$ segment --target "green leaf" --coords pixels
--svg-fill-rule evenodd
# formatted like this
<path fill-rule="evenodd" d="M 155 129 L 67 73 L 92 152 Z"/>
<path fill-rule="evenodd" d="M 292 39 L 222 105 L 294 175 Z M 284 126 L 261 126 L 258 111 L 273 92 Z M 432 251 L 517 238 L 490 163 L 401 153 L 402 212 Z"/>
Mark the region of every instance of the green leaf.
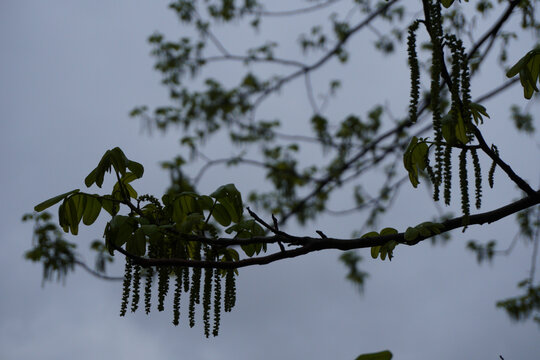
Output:
<path fill-rule="evenodd" d="M 78 194 L 76 194 L 67 199 L 66 206 L 66 211 L 67 217 L 71 231 L 72 235 L 78 235 L 78 226 L 82 218 L 82 217 L 86 203 L 86 196 Z"/>
<path fill-rule="evenodd" d="M 121 179 L 122 183 L 127 185 L 129 183 L 139 178 L 141 178 L 134 173 L 132 172 L 127 172 Z"/>
<path fill-rule="evenodd" d="M 216 203 L 214 207 L 212 214 L 213 217 L 217 222 L 223 226 L 227 226 L 230 225 L 231 221 L 231 217 L 226 207 L 220 203 Z"/>
<path fill-rule="evenodd" d="M 142 177 L 144 170 L 141 164 L 128 160 L 124 153 L 119 147 L 116 147 L 111 150 L 107 150 L 101 159 L 98 165 L 85 179 L 86 186 L 89 187 L 95 183 L 98 187 L 102 186 L 104 179 L 104 174 L 111 171 L 111 166 L 122 176 L 126 174 L 126 167 L 138 178 Z"/>
<path fill-rule="evenodd" d="M 88 226 L 95 222 L 95 221 L 99 215 L 102 207 L 100 202 L 97 198 L 90 196 L 86 196 L 86 204 L 83 215 L 83 223 Z"/>
<path fill-rule="evenodd" d="M 125 244 L 132 235 L 133 233 L 133 225 L 131 222 L 130 217 L 122 215 L 115 215 L 110 222 L 111 228 L 111 234 L 113 243 L 119 247 Z"/>
<path fill-rule="evenodd" d="M 181 224 L 189 214 L 194 213 L 198 213 L 202 214 L 202 211 L 201 211 L 197 201 L 198 195 L 192 192 L 182 192 L 177 196 L 172 204 L 173 211 L 172 218 L 176 224 Z"/>
<path fill-rule="evenodd" d="M 418 139 L 417 137 L 413 136 L 403 156 L 403 161 L 405 169 L 409 172 L 409 178 L 413 187 L 417 187 L 419 183 L 418 179 L 419 171 L 425 169 L 427 165 L 426 159 L 429 148 L 424 139 Z"/>
<path fill-rule="evenodd" d="M 126 244 L 126 250 L 131 253 L 138 256 L 143 256 L 146 251 L 146 238 L 144 232 L 140 227 L 135 231 L 134 236 L 130 236 Z"/>
<path fill-rule="evenodd" d="M 456 126 L 455 127 L 455 135 L 458 140 L 463 144 L 468 144 L 469 140 L 467 136 L 465 124 L 463 119 L 460 113 L 458 113 L 458 117 Z"/>
<path fill-rule="evenodd" d="M 211 210 L 214 204 L 214 201 L 210 196 L 204 195 L 198 197 L 197 201 L 200 208 L 206 210 Z"/>
<path fill-rule="evenodd" d="M 134 198 L 132 199 L 137 199 L 138 197 L 138 195 L 134 188 L 129 184 L 125 184 L 124 186 L 126 191 L 127 191 L 129 197 Z"/>
<path fill-rule="evenodd" d="M 386 350 L 387 351 L 381 351 L 381 352 L 365 354 L 359 356 L 354 360 L 391 360 L 393 355 L 390 351 Z"/>
<path fill-rule="evenodd" d="M 104 174 L 106 171 L 110 171 L 111 162 L 110 159 L 110 150 L 107 150 L 101 159 L 98 165 L 85 179 L 85 183 L 88 188 L 94 183 L 101 188 L 104 180 Z"/>
<path fill-rule="evenodd" d="M 540 49 L 538 48 L 530 51 L 524 56 L 513 66 L 509 69 L 506 75 L 510 78 L 518 74 L 520 77 L 520 81 L 524 91 L 524 97 L 527 99 L 531 99 L 534 92 L 539 90 L 536 84 L 539 79 L 540 71 Z"/>
<path fill-rule="evenodd" d="M 142 177 L 144 173 L 144 169 L 143 165 L 139 163 L 134 161 L 128 160 L 127 167 L 137 178 L 141 178 Z"/>
<path fill-rule="evenodd" d="M 96 167 L 85 179 L 85 184 L 88 188 L 89 187 L 96 182 L 98 170 Z"/>
<path fill-rule="evenodd" d="M 67 201 L 64 198 L 64 202 L 60 205 L 58 210 L 59 224 L 62 228 L 65 233 L 69 232 L 69 226 L 68 217 L 67 217 L 65 205 Z"/>
<path fill-rule="evenodd" d="M 45 201 L 35 206 L 34 209 L 35 211 L 40 212 L 52 206 L 66 198 L 68 196 L 72 194 L 76 193 L 80 191 L 80 189 L 77 189 L 70 191 L 60 195 L 56 196 Z"/>
<path fill-rule="evenodd" d="M 525 67 L 532 55 L 531 56 L 530 52 L 524 56 L 515 64 L 507 71 L 506 76 L 509 78 L 513 77 L 518 74 L 519 74 L 523 67 Z"/>
<path fill-rule="evenodd" d="M 126 174 L 126 169 L 129 161 L 123 152 L 119 147 L 115 147 L 114 149 L 110 150 L 109 154 L 111 163 L 116 172 L 120 173 L 122 176 Z"/>
<path fill-rule="evenodd" d="M 411 170 L 413 166 L 412 161 L 412 150 L 418 141 L 418 138 L 415 136 L 413 136 L 407 148 L 404 153 L 403 161 L 405 169 L 409 171 Z"/>
<path fill-rule="evenodd" d="M 244 252 L 248 257 L 252 257 L 256 252 L 257 248 L 255 244 L 250 244 L 248 245 L 241 245 L 241 247 Z"/>
<path fill-rule="evenodd" d="M 240 221 L 242 216 L 243 210 L 243 204 L 240 192 L 236 188 L 234 184 L 229 184 L 221 186 L 209 196 L 214 198 L 225 207 L 232 221 L 236 223 Z"/>
<path fill-rule="evenodd" d="M 229 234 L 233 232 L 237 233 L 236 237 L 241 238 L 251 238 L 255 236 L 265 236 L 266 232 L 255 220 L 251 219 L 249 220 L 245 220 L 231 226 L 224 231 Z"/>
<path fill-rule="evenodd" d="M 116 215 L 117 214 L 119 210 L 119 206 L 117 201 L 113 200 L 112 197 L 107 196 L 101 198 L 100 201 L 103 208 L 104 209 L 112 216 Z"/>
<path fill-rule="evenodd" d="M 376 259 L 377 258 L 380 251 L 381 246 L 373 246 L 375 247 L 371 247 L 371 255 L 373 259 Z"/>
<path fill-rule="evenodd" d="M 159 231 L 159 229 L 157 225 L 149 224 L 151 225 L 141 225 L 140 229 L 141 228 L 145 235 L 151 235 Z"/>
<path fill-rule="evenodd" d="M 177 224 L 177 228 L 180 233 L 186 234 L 192 232 L 194 228 L 195 229 L 197 228 L 204 223 L 205 219 L 204 215 L 199 213 L 191 213 L 193 214 L 189 214 L 181 224 Z"/>

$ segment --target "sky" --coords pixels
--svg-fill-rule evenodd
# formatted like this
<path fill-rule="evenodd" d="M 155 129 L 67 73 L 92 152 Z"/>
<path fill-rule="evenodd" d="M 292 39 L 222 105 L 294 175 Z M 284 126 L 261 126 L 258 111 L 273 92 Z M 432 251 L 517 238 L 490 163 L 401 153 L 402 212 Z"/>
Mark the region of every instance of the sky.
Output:
<path fill-rule="evenodd" d="M 174 14 L 166 9 L 167 1 L 118 0 L 110 2 L 10 0 L 0 3 L 0 182 L 4 206 L 0 207 L 1 237 L 4 247 L 0 255 L 0 359 L 188 358 L 193 359 L 352 359 L 362 353 L 391 349 L 395 359 L 499 359 L 534 359 L 540 354 L 539 327 L 532 323 L 515 323 L 495 307 L 495 301 L 517 294 L 516 283 L 528 276 L 531 248 L 521 241 L 510 256 L 497 258 L 493 264 L 477 265 L 474 255 L 465 251 L 465 241 L 499 239 L 502 247 L 509 245 L 517 230 L 513 217 L 488 225 L 472 227 L 464 234 L 456 230 L 450 243 L 433 248 L 428 242 L 412 247 L 398 247 L 392 263 L 372 260 L 366 250 L 361 268 L 371 273 L 363 295 L 344 279 L 347 270 L 338 261 L 339 251 L 327 251 L 239 272 L 237 307 L 222 316 L 221 335 L 206 340 L 201 324 L 190 330 L 184 316 L 178 327 L 173 326 L 170 307 L 162 314 L 153 309 L 149 317 L 140 311 L 120 318 L 121 283 L 101 281 L 79 269 L 63 283 L 41 283 L 41 266 L 24 261 L 23 254 L 31 244 L 32 226 L 19 220 L 43 199 L 83 186 L 83 180 L 106 150 L 119 145 L 129 157 L 145 165 L 145 175 L 135 187 L 141 193 L 159 193 L 168 185 L 168 178 L 158 164 L 182 151 L 178 145 L 179 131 L 148 134 L 128 113 L 136 105 L 158 106 L 167 103 L 167 93 L 160 83 L 146 38 L 156 30 L 177 37 L 190 32 L 175 22 Z M 337 118 L 351 111 L 367 111 L 376 101 L 390 101 L 396 113 L 405 109 L 408 95 L 408 72 L 403 58 L 384 58 L 374 51 L 362 52 L 361 41 L 373 41 L 372 33 L 351 44 L 352 61 L 345 69 L 332 64 L 319 75 L 314 76 L 315 88 L 336 73 L 346 74 L 342 94 L 328 106 L 327 114 Z M 491 117 L 482 130 L 490 141 L 498 144 L 508 163 L 534 186 L 538 186 L 538 136 L 519 135 L 509 127 L 508 103 L 525 104 L 520 87 L 515 87 L 499 100 L 485 102 Z M 425 190 L 402 190 L 384 225 L 402 229 L 430 218 L 437 212 Z M 304 128 L 299 120 L 311 111 L 302 89 L 303 82 L 298 80 L 260 110 L 259 114 L 284 112 L 287 131 L 298 132 Z M 210 192 L 223 183 L 235 182 L 243 193 L 260 185 L 261 173 L 214 168 L 201 183 L 201 191 Z M 324 217 L 302 228 L 291 223 L 287 230 L 294 234 L 314 235 L 318 228 L 330 236 L 346 237 L 359 221 L 353 217 Z M 283 51 L 291 53 L 294 40 L 288 35 L 318 19 L 303 17 L 284 26 L 276 20 L 269 21 L 260 36 L 283 39 Z M 495 190 L 486 190 L 484 210 L 493 209 L 520 195 L 499 171 Z M 473 98 L 504 81 L 504 73 L 491 64 L 474 84 Z M 93 264 L 85 249 L 92 240 L 101 237 L 105 216 L 93 226 L 79 231 L 80 254 Z M 252 39 L 240 29 L 224 29 L 217 34 L 233 51 Z M 236 153 L 237 149 L 224 149 L 211 141 L 205 150 L 210 157 Z M 511 56 L 517 60 L 528 49 L 531 39 L 526 37 L 512 48 Z M 218 67 L 213 71 L 226 80 L 235 80 L 234 68 Z M 276 9 L 288 8 L 287 2 L 272 2 Z M 120 264 L 110 270 L 110 275 L 122 274 Z M 366 92 L 366 84 L 382 84 Z M 337 198 L 332 206 L 347 201 Z"/>

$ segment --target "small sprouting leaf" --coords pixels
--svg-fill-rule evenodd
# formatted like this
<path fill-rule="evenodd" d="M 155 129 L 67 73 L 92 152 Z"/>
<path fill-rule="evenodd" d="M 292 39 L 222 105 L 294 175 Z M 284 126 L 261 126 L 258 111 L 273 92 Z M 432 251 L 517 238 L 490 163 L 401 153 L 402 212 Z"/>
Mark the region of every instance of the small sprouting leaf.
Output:
<path fill-rule="evenodd" d="M 76 189 L 69 192 L 56 196 L 45 201 L 35 206 L 34 209 L 35 211 L 40 212 L 52 206 L 66 198 L 68 196 L 72 194 L 76 193 L 80 191 L 80 189 Z"/>
<path fill-rule="evenodd" d="M 509 79 L 520 73 L 521 69 L 526 65 L 529 59 L 529 54 L 527 54 L 523 57 L 507 71 L 506 75 Z"/>
<path fill-rule="evenodd" d="M 381 247 L 379 246 L 373 246 L 375 247 L 371 247 L 371 255 L 373 259 L 376 259 L 377 258 Z"/>
<path fill-rule="evenodd" d="M 446 8 L 448 8 L 453 4 L 454 0 L 441 0 L 441 4 Z"/>
<path fill-rule="evenodd" d="M 426 159 L 429 148 L 426 143 L 424 139 L 418 139 L 417 137 L 413 136 L 403 156 L 404 167 L 408 171 L 410 180 L 412 185 L 416 188 L 419 183 L 418 179 L 419 171 L 424 170 L 427 165 Z"/>
<path fill-rule="evenodd" d="M 404 234 L 404 239 L 408 242 L 414 241 L 419 235 L 419 231 L 415 228 L 411 227 L 408 227 Z"/>
<path fill-rule="evenodd" d="M 508 71 L 506 75 L 510 78 L 513 77 L 519 73 L 520 81 L 524 91 L 524 97 L 527 99 L 531 99 L 534 92 L 540 91 L 536 83 L 540 81 L 540 48 L 537 48 L 530 51 L 513 66 Z"/>
<path fill-rule="evenodd" d="M 385 228 L 381 230 L 380 235 L 382 236 L 398 234 L 398 230 L 397 230 L 393 228 Z"/>
<path fill-rule="evenodd" d="M 381 351 L 381 352 L 365 354 L 359 356 L 354 360 L 391 360 L 393 355 L 390 351 L 386 350 L 387 351 Z"/>
<path fill-rule="evenodd" d="M 224 250 L 224 255 L 222 260 L 225 261 L 239 261 L 239 255 L 237 251 L 233 249 L 229 248 Z"/>
<path fill-rule="evenodd" d="M 416 228 L 421 236 L 425 237 L 429 237 L 432 233 L 431 233 L 430 229 L 429 229 L 425 226 L 420 225 L 416 227 Z"/>
<path fill-rule="evenodd" d="M 386 258 L 388 250 L 385 246 L 382 246 L 380 249 L 379 254 L 380 252 L 380 259 L 384 261 Z"/>
<path fill-rule="evenodd" d="M 429 222 L 425 222 L 420 225 L 422 225 L 428 228 L 431 232 L 431 234 L 440 234 L 443 229 L 444 231 L 444 225 L 440 223 Z"/>
<path fill-rule="evenodd" d="M 378 235 L 380 234 L 374 231 L 367 233 L 361 236 L 361 238 L 367 238 L 380 236 Z"/>
<path fill-rule="evenodd" d="M 470 102 L 469 107 L 474 120 L 477 125 L 483 123 L 483 116 L 490 118 L 490 117 L 487 112 L 485 107 L 477 103 Z"/>

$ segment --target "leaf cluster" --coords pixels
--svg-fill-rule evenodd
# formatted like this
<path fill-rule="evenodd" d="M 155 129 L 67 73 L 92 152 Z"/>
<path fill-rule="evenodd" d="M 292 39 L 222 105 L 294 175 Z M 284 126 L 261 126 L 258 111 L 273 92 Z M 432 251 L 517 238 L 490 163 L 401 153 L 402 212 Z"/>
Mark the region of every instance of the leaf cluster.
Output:
<path fill-rule="evenodd" d="M 540 92 L 537 83 L 540 83 L 540 48 L 537 48 L 530 51 L 524 56 L 514 65 L 510 68 L 506 74 L 507 77 L 511 78 L 519 74 L 520 81 L 523 88 L 525 99 L 531 99 L 534 92 Z"/>
<path fill-rule="evenodd" d="M 393 256 L 393 251 L 398 243 L 392 240 L 381 246 L 375 246 L 371 248 L 371 255 L 373 259 L 379 258 L 384 261 L 388 256 L 388 260 L 391 261 Z M 366 238 L 380 236 L 393 235 L 398 233 L 397 229 L 391 228 L 384 228 L 378 233 L 374 231 L 364 234 L 361 238 Z"/>
<path fill-rule="evenodd" d="M 85 194 L 77 189 L 46 200 L 35 207 L 35 211 L 42 211 L 62 201 L 59 207 L 59 222 L 64 231 L 77 235 L 80 221 L 90 226 L 98 217 L 103 207 L 111 216 L 104 231 L 105 245 L 111 256 L 118 249 L 128 254 L 125 271 L 121 315 L 126 315 L 130 293 L 132 293 L 132 312 L 138 308 L 140 284 L 143 270 L 136 261 L 142 257 L 165 259 L 170 258 L 189 259 L 199 261 L 238 261 L 240 256 L 236 250 L 208 240 L 216 239 L 220 230 L 239 238 L 250 239 L 257 236 L 265 236 L 265 231 L 256 221 L 243 219 L 244 206 L 241 195 L 233 184 L 222 185 L 209 195 L 201 195 L 194 192 L 166 193 L 160 201 L 149 195 L 139 197 L 130 183 L 143 175 L 143 166 L 128 159 L 118 147 L 106 152 L 96 168 L 87 177 L 84 184 L 101 186 L 106 172 L 114 171 L 117 180 L 110 195 Z M 219 271 L 205 269 L 205 279 L 201 279 L 201 268 L 195 268 L 191 273 L 191 286 L 187 286 L 189 268 L 172 268 L 165 266 L 158 268 L 158 309 L 162 312 L 164 299 L 169 289 L 169 276 L 176 276 L 174 323 L 178 323 L 180 288 L 190 292 L 190 325 L 194 325 L 194 307 L 199 303 L 200 283 L 205 282 L 203 287 L 205 334 L 209 336 L 210 307 L 212 290 L 214 301 L 214 336 L 218 333 L 220 308 L 223 299 L 226 311 L 230 311 L 235 303 L 234 269 Z M 42 246 L 26 255 L 31 259 L 44 262 L 45 269 L 44 276 L 49 276 L 52 271 L 59 271 L 59 276 L 73 265 L 74 258 L 50 257 L 60 265 L 43 259 L 46 246 Z M 240 247 L 249 258 L 266 250 L 266 244 L 251 242 Z M 144 288 L 146 309 L 149 313 L 151 285 L 153 270 L 149 269 L 143 274 L 147 276 L 147 283 Z M 59 246 L 70 247 L 68 243 L 56 241 L 54 250 L 58 256 Z M 121 204 L 129 209 L 127 216 L 119 213 Z M 226 277 L 224 295 L 221 295 L 221 277 Z M 204 248 L 204 259 L 200 256 Z"/>

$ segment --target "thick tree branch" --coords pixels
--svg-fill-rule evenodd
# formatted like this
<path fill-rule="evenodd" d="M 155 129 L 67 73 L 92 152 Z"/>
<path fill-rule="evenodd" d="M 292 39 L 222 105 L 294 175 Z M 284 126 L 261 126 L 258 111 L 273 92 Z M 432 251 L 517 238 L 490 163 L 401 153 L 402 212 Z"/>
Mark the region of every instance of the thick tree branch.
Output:
<path fill-rule="evenodd" d="M 248 242 L 273 243 L 280 242 L 300 246 L 296 248 L 279 252 L 266 256 L 249 258 L 236 261 L 216 261 L 192 260 L 173 258 L 150 259 L 134 255 L 120 247 L 113 245 L 115 249 L 124 255 L 132 259 L 134 263 L 145 267 L 154 266 L 174 266 L 200 268 L 234 269 L 256 265 L 265 265 L 280 260 L 296 257 L 317 251 L 330 249 L 343 250 L 349 250 L 381 246 L 392 240 L 402 244 L 413 245 L 433 236 L 424 237 L 420 236 L 412 243 L 406 243 L 404 236 L 404 232 L 393 235 L 379 236 L 366 238 L 344 239 L 325 237 L 297 237 L 279 231 L 277 235 L 269 237 L 246 240 L 238 239 L 215 239 L 206 243 L 229 245 L 236 244 L 244 244 Z M 494 210 L 469 216 L 468 226 L 495 222 L 503 218 L 540 203 L 540 190 L 535 192 L 535 196 L 529 196 Z M 442 223 L 441 234 L 458 228 L 462 228 L 464 217 L 457 217 L 446 221 Z"/>

